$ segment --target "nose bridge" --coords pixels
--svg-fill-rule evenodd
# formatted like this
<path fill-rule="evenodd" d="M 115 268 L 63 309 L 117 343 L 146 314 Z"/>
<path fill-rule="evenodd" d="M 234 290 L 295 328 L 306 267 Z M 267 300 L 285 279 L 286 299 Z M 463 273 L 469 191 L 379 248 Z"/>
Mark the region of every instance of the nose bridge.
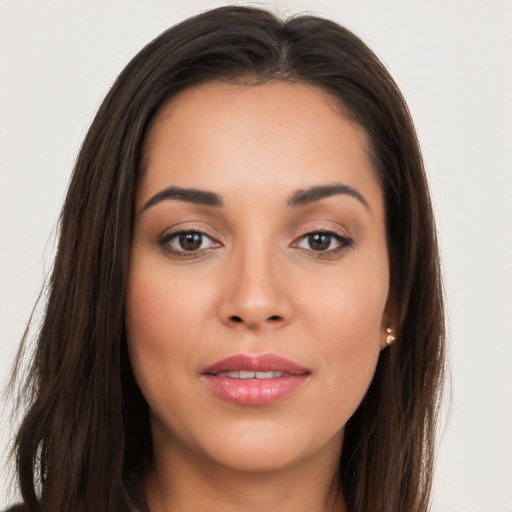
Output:
<path fill-rule="evenodd" d="M 242 301 L 248 304 L 269 303 L 275 295 L 277 282 L 276 284 L 274 273 L 276 263 L 276 256 L 269 246 L 259 243 L 257 247 L 248 244 L 244 246 L 239 257 L 238 265 L 238 292 Z"/>
<path fill-rule="evenodd" d="M 230 288 L 227 292 L 224 302 L 223 313 L 224 319 L 230 322 L 242 322 L 246 325 L 253 328 L 267 323 L 282 323 L 290 318 L 290 306 L 284 281 L 285 281 L 284 269 L 278 251 L 273 243 L 266 237 L 250 237 L 240 242 L 233 248 L 232 259 L 232 275 L 229 281 Z"/>

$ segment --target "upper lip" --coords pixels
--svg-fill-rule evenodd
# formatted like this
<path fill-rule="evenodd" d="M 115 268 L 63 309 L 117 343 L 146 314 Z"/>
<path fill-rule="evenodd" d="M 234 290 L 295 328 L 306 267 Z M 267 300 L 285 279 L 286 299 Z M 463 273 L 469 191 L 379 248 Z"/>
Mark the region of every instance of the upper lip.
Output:
<path fill-rule="evenodd" d="M 203 374 L 215 375 L 222 372 L 240 371 L 266 372 L 271 371 L 280 372 L 292 375 L 302 375 L 311 373 L 308 369 L 280 356 L 273 354 L 265 354 L 254 356 L 239 354 L 218 361 L 203 370 Z"/>

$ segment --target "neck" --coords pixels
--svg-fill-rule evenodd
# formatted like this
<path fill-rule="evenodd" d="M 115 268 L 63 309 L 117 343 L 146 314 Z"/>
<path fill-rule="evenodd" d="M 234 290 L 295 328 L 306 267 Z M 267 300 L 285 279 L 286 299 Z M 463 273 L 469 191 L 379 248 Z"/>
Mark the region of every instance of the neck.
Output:
<path fill-rule="evenodd" d="M 176 453 L 156 456 L 154 466 L 145 483 L 145 489 L 149 509 L 153 512 L 196 512 L 201 509 L 211 512 L 266 512 L 270 510 L 278 510 L 282 512 L 345 512 L 344 501 L 337 484 L 337 469 L 340 451 L 328 446 L 323 457 L 316 456 L 299 464 L 270 471 L 242 471 L 232 469 L 190 454 Z"/>

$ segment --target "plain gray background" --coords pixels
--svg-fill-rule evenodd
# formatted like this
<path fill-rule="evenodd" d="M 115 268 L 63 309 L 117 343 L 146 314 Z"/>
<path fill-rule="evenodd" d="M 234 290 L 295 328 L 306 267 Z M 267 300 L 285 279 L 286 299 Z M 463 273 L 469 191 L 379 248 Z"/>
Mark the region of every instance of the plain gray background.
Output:
<path fill-rule="evenodd" d="M 440 444 L 433 512 L 512 512 L 512 246 L 512 168 L 512 4 L 510 0 L 458 0 L 454 1 L 374 0 L 283 0 L 257 3 L 286 14 L 307 11 L 329 16 L 359 34 L 387 65 L 409 103 L 423 149 L 436 210 L 444 266 L 450 328 L 451 410 Z M 90 121 L 112 81 L 129 60 L 145 43 L 176 22 L 209 7 L 235 2 L 187 0 L 89 0 L 85 3 L 74 0 L 0 0 L 0 385 L 4 385 L 20 336 L 53 258 L 55 226 L 73 163 Z M 11 435 L 9 409 L 5 409 L 0 430 L 0 450 L 5 450 Z M 0 469 L 0 508 L 16 498 L 6 495 L 9 469 Z"/>

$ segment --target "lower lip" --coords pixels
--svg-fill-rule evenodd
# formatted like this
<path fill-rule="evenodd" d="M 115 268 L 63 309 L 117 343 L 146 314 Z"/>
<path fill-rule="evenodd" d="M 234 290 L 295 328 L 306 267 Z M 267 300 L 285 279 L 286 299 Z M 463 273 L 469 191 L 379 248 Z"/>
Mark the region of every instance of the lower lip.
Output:
<path fill-rule="evenodd" d="M 222 399 L 241 405 L 256 406 L 271 404 L 283 399 L 292 393 L 306 381 L 308 374 L 303 375 L 294 375 L 265 379 L 238 379 L 223 377 L 218 377 L 214 375 L 204 375 L 206 383 L 213 392 Z"/>

